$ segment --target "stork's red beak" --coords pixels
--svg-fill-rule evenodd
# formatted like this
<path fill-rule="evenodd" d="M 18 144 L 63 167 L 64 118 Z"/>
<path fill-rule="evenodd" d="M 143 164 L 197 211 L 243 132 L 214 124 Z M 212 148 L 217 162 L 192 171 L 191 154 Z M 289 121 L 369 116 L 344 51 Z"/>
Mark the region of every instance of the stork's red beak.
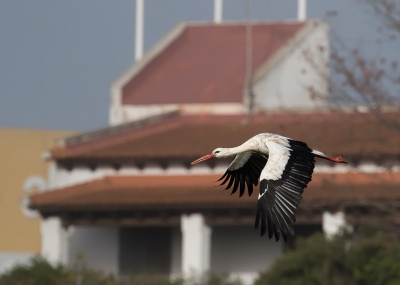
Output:
<path fill-rule="evenodd" d="M 195 164 L 208 160 L 215 158 L 215 155 L 211 153 L 212 154 L 208 154 L 203 156 L 196 160 L 191 163 L 192 165 Z"/>

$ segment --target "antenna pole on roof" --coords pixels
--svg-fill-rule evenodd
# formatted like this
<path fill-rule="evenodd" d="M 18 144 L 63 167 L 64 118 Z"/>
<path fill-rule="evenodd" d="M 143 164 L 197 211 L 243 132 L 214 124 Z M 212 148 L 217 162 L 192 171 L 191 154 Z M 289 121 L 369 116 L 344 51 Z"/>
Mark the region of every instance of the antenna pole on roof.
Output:
<path fill-rule="evenodd" d="M 136 61 L 140 60 L 143 54 L 143 32 L 144 12 L 144 0 L 136 0 L 136 17 L 135 38 L 135 61 Z"/>
<path fill-rule="evenodd" d="M 223 0 L 214 0 L 214 23 L 220 23 L 222 22 L 223 4 Z"/>
<path fill-rule="evenodd" d="M 298 11 L 297 15 L 298 21 L 305 21 L 306 19 L 306 12 L 307 0 L 298 0 Z"/>
<path fill-rule="evenodd" d="M 246 70 L 245 89 L 245 93 L 247 101 L 248 113 L 250 117 L 253 110 L 254 104 L 254 95 L 252 83 L 252 34 L 251 11 L 251 0 L 247 0 L 246 7 Z"/>

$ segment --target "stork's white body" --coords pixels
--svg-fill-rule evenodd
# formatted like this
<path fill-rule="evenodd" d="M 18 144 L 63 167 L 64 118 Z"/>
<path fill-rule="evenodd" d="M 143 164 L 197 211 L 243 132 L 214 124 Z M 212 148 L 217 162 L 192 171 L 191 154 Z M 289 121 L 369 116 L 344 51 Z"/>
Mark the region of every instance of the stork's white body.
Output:
<path fill-rule="evenodd" d="M 227 149 L 230 150 L 229 155 L 234 155 L 243 154 L 236 158 L 230 166 L 236 169 L 241 167 L 246 162 L 248 158 L 245 158 L 249 155 L 243 155 L 244 153 L 253 151 L 269 156 L 270 152 L 270 148 L 272 153 L 278 149 L 286 151 L 290 151 L 288 142 L 289 138 L 282 136 L 270 133 L 262 133 L 255 136 L 248 140 L 238 147 L 231 148 Z"/>
<path fill-rule="evenodd" d="M 214 158 L 221 158 L 235 155 L 234 159 L 223 176 L 219 180 L 223 180 L 221 185 L 228 183 L 226 189 L 232 188 L 232 195 L 240 188 L 240 196 L 244 195 L 246 185 L 250 196 L 254 188 L 260 180 L 260 191 L 258 197 L 256 222 L 255 223 L 256 229 L 261 224 L 261 235 L 266 234 L 268 225 L 268 233 L 270 239 L 274 234 L 277 241 L 282 236 L 286 241 L 288 233 L 294 235 L 293 224 L 295 220 L 295 212 L 301 200 L 301 196 L 311 179 L 315 164 L 314 156 L 340 163 L 348 163 L 340 157 L 330 158 L 323 153 L 309 148 L 306 143 L 294 140 L 280 135 L 269 133 L 261 133 L 248 140 L 238 147 L 228 148 L 217 148 L 210 154 L 204 156 L 193 162 L 193 164 Z"/>

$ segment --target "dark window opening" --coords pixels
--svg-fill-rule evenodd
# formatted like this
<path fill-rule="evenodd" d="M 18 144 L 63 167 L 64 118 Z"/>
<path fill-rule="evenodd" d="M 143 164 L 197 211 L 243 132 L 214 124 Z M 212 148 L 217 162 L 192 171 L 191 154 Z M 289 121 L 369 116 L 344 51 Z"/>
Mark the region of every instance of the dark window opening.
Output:
<path fill-rule="evenodd" d="M 171 254 L 171 228 L 120 228 L 119 261 L 120 275 L 143 274 L 151 274 L 164 275 L 169 274 L 170 270 Z"/>

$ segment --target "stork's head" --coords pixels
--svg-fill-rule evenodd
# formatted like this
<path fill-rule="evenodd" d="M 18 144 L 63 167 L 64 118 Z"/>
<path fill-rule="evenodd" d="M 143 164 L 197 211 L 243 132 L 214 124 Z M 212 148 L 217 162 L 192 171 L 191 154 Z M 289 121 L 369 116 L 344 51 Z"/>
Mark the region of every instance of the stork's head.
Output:
<path fill-rule="evenodd" d="M 229 151 L 229 149 L 225 148 L 216 148 L 212 153 L 205 155 L 196 160 L 191 163 L 192 165 L 195 164 L 208 160 L 215 158 L 222 158 L 230 156 Z"/>
<path fill-rule="evenodd" d="M 217 158 L 223 158 L 227 157 L 231 155 L 229 151 L 229 149 L 225 148 L 217 148 L 211 153 Z"/>

